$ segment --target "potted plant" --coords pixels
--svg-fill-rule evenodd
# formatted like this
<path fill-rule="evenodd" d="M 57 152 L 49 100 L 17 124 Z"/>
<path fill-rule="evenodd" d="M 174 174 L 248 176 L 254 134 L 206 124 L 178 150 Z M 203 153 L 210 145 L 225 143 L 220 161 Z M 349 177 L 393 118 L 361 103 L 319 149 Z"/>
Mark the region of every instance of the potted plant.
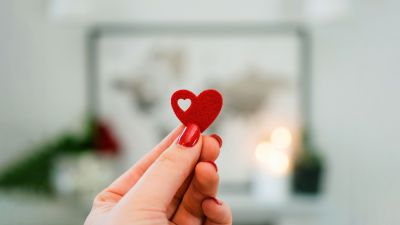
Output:
<path fill-rule="evenodd" d="M 302 147 L 300 152 L 295 159 L 292 177 L 292 189 L 293 193 L 298 194 L 318 195 L 321 191 L 321 186 L 323 175 L 325 169 L 323 157 L 318 153 L 316 147 L 311 143 L 310 138 L 309 132 L 303 132 L 303 141 Z"/>

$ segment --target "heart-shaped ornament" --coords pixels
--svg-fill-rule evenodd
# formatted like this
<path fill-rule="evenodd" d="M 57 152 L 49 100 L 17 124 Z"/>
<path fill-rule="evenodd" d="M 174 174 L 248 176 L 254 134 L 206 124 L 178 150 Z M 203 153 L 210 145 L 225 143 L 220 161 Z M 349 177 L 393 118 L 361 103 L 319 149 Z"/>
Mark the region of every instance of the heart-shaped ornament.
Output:
<path fill-rule="evenodd" d="M 213 89 L 209 89 L 202 92 L 197 96 L 189 90 L 179 90 L 173 93 L 171 97 L 171 103 L 173 110 L 180 121 L 185 125 L 192 124 L 196 124 L 200 128 L 201 132 L 207 129 L 217 117 L 222 108 L 223 101 L 222 96 L 219 92 Z M 181 108 L 180 104 L 180 100 L 186 100 L 189 99 L 190 103 L 189 107 L 185 110 Z"/>

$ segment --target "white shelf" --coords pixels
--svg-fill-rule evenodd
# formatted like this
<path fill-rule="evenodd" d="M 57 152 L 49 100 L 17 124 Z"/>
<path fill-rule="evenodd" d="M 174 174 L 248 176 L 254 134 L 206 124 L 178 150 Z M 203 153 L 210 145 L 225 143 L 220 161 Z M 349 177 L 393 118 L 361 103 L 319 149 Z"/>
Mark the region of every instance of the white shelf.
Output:
<path fill-rule="evenodd" d="M 325 222 L 328 215 L 332 215 L 332 210 L 324 200 L 320 198 L 310 197 L 294 197 L 281 204 L 265 202 L 255 197 L 248 195 L 223 195 L 218 196 L 230 205 L 232 209 L 234 220 L 234 224 L 244 224 L 249 225 L 258 224 L 294 224 L 298 225 L 305 224 L 309 225 L 314 224 L 329 224 Z M 48 199 L 36 197 L 31 194 L 13 193 L 15 194 L 4 193 L 0 193 L 0 216 L 2 225 L 12 225 L 16 224 L 21 225 L 54 225 L 52 224 L 67 225 L 82 224 L 88 213 L 88 208 L 78 204 L 72 200 L 70 202 L 63 200 Z M 292 223 L 289 221 L 296 221 Z"/>
<path fill-rule="evenodd" d="M 314 224 L 326 224 L 323 221 L 332 214 L 331 209 L 323 199 L 318 197 L 292 197 L 285 202 L 279 203 L 272 203 L 258 199 L 257 197 L 249 195 L 222 195 L 220 197 L 223 201 L 227 202 L 231 207 L 233 214 L 234 224 L 291 224 L 287 221 L 296 221 L 296 224 L 302 224 L 302 221 L 308 221 L 304 224 L 310 224 L 310 221 L 315 221 Z"/>

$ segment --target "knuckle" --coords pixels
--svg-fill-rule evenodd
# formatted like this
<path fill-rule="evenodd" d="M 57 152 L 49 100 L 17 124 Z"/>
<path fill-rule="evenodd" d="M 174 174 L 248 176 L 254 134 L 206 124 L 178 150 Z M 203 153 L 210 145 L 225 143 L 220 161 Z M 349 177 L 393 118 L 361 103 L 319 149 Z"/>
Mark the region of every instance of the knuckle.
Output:
<path fill-rule="evenodd" d="M 174 154 L 170 154 L 168 151 L 168 153 L 162 154 L 159 159 L 159 162 L 165 166 L 168 167 L 173 167 L 177 162 L 176 156 Z"/>
<path fill-rule="evenodd" d="M 185 171 L 182 165 L 186 163 L 187 159 L 181 155 L 173 151 L 169 152 L 166 152 L 159 157 L 158 162 L 159 166 L 164 170 L 170 171 L 170 173 L 180 177 L 182 176 L 186 176 Z"/>

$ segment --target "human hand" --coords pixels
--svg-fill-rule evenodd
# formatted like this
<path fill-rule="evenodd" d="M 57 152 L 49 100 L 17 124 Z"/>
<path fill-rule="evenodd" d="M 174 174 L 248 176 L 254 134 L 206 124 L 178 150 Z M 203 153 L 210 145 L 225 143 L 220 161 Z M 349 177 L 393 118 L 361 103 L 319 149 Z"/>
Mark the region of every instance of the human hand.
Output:
<path fill-rule="evenodd" d="M 218 189 L 219 177 L 217 171 L 217 167 L 214 162 L 218 157 L 222 141 L 217 135 L 203 136 L 196 125 L 189 125 L 186 127 L 180 126 L 170 133 L 162 142 L 104 190 L 95 197 L 92 209 L 86 220 L 85 225 L 107 225 L 170 224 L 186 224 L 195 225 L 199 224 L 214 225 L 232 224 L 232 217 L 229 205 L 215 198 Z"/>

